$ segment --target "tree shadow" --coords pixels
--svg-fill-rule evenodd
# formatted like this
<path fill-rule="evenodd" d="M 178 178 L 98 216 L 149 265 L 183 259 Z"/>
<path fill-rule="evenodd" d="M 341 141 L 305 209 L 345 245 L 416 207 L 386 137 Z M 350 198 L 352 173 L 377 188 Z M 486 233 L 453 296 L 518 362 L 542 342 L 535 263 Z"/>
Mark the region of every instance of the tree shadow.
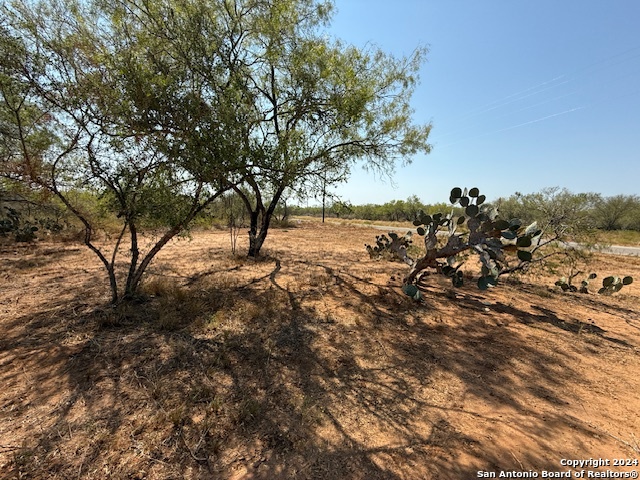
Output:
<path fill-rule="evenodd" d="M 531 305 L 531 308 L 539 312 L 538 315 L 502 302 L 491 302 L 489 309 L 487 303 L 477 296 L 472 294 L 468 294 L 457 300 L 459 304 L 465 308 L 481 313 L 488 311 L 506 314 L 520 323 L 530 326 L 537 326 L 541 324 L 547 324 L 559 329 L 575 334 L 590 333 L 612 343 L 624 346 L 625 347 L 634 348 L 629 342 L 606 335 L 607 331 L 597 325 L 593 321 L 585 322 L 578 318 L 572 317 L 564 319 L 560 317 L 553 311 L 538 305 Z"/>
<path fill-rule="evenodd" d="M 39 268 L 64 261 L 65 258 L 77 255 L 82 249 L 79 247 L 62 246 L 53 244 L 28 243 L 24 244 L 0 244 L 0 255 L 3 255 L 3 259 L 5 271 L 22 271 L 35 268 Z"/>
<path fill-rule="evenodd" d="M 543 354 L 525 336 L 471 321 L 466 325 L 419 321 L 439 299 L 428 297 L 423 307 L 385 293 L 388 287 L 318 263 L 335 281 L 325 290 L 336 299 L 349 296 L 366 320 L 360 327 L 342 322 L 329 322 L 305 302 L 313 292 L 296 290 L 279 280 L 284 261 L 276 258 L 273 270 L 262 279 L 268 288 L 252 288 L 257 282 L 226 290 L 227 304 L 209 303 L 203 277 L 192 281 L 192 294 L 181 301 L 203 301 L 202 318 L 224 318 L 215 324 L 189 322 L 175 331 L 163 331 L 153 321 L 153 301 L 134 305 L 127 320 L 114 324 L 100 320 L 109 313 L 80 294 L 64 302 L 53 300 L 2 324 L 6 334 L 0 340 L 1 384 L 5 386 L 0 401 L 3 423 L 0 433 L 22 439 L 14 452 L 0 452 L 0 476 L 23 478 L 328 478 L 365 479 L 434 478 L 474 478 L 480 469 L 557 469 L 557 454 L 544 446 L 573 420 L 573 434 L 589 436 L 594 433 L 566 415 L 550 413 L 541 421 L 539 408 L 525 402 L 524 396 L 546 406 L 566 406 L 562 391 L 551 386 L 581 379 L 562 355 Z M 489 435 L 506 428 L 530 437 L 540 448 L 532 452 L 507 455 L 487 448 L 487 439 L 464 430 L 474 424 Z M 529 318 L 575 334 L 552 312 L 543 310 L 536 316 L 500 303 L 491 307 L 519 318 Z M 459 305 L 475 315 L 485 307 L 477 298 L 464 298 Z M 472 397 L 494 407 L 476 412 L 465 407 L 465 400 Z M 500 412 L 508 410 L 519 414 L 503 417 Z M 514 364 L 527 365 L 514 373 Z"/>

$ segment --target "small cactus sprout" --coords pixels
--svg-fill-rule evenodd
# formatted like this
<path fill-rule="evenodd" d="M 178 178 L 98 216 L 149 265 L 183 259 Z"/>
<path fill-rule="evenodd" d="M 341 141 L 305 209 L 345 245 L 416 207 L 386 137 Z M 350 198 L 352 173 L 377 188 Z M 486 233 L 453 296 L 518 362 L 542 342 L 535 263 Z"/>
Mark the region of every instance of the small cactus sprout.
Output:
<path fill-rule="evenodd" d="M 496 286 L 498 281 L 496 277 L 490 276 L 483 276 L 479 278 L 477 283 L 480 290 L 487 290 L 488 288 Z"/>
<path fill-rule="evenodd" d="M 566 277 L 561 278 L 555 282 L 555 285 L 559 287 L 564 291 L 569 291 L 576 292 L 577 288 L 569 283 L 569 282 Z"/>
<path fill-rule="evenodd" d="M 417 286 L 412 284 L 408 284 L 410 285 L 404 285 L 402 288 L 403 292 L 415 300 L 419 300 L 422 298 L 419 290 Z"/>
<path fill-rule="evenodd" d="M 611 295 L 618 292 L 625 286 L 629 285 L 634 282 L 632 276 L 626 276 L 622 278 L 615 276 L 609 276 L 603 279 L 602 287 L 598 291 L 599 294 L 607 295 Z"/>
<path fill-rule="evenodd" d="M 580 293 L 589 293 L 588 290 L 589 281 L 594 279 L 598 277 L 596 273 L 591 273 L 587 278 L 587 279 L 582 280 L 580 289 L 579 290 Z"/>
<path fill-rule="evenodd" d="M 620 291 L 623 287 L 632 284 L 634 279 L 630 276 L 626 276 L 622 278 L 615 276 L 606 276 L 602 282 L 602 286 L 597 293 L 604 295 L 611 295 Z M 571 284 L 573 278 L 582 272 L 579 272 L 567 278 L 563 277 L 554 283 L 555 285 L 560 287 L 564 292 L 568 291 L 572 292 L 589 293 L 588 289 L 589 281 L 597 278 L 597 274 L 591 273 L 586 279 L 582 280 L 581 284 L 579 288 Z"/>

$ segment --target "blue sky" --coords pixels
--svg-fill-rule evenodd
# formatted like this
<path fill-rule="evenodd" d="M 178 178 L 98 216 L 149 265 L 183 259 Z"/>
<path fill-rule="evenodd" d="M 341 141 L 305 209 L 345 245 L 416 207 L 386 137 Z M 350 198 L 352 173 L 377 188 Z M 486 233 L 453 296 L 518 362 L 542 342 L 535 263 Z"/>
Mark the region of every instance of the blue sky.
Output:
<path fill-rule="evenodd" d="M 563 186 L 574 192 L 593 191 L 608 195 L 639 193 L 640 169 L 640 0 L 336 0 L 336 12 L 329 33 L 351 44 L 363 47 L 369 42 L 394 55 L 408 55 L 420 44 L 429 48 L 428 59 L 420 71 L 421 82 L 412 100 L 416 122 L 433 122 L 431 137 L 432 154 L 414 157 L 412 165 L 398 168 L 393 183 L 382 181 L 356 167 L 349 182 L 335 189 L 336 193 L 355 204 L 385 202 L 415 194 L 427 203 L 445 201 L 452 186 L 476 186 L 491 199 L 517 192 L 528 193 L 550 186 Z"/>

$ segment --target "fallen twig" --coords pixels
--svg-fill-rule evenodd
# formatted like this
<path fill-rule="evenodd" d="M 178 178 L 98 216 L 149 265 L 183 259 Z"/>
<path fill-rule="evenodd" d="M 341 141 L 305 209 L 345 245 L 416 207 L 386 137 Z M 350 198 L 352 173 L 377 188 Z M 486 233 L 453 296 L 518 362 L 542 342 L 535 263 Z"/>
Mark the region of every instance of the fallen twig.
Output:
<path fill-rule="evenodd" d="M 21 447 L 6 445 L 0 445 L 0 449 L 10 451 L 17 450 L 21 449 Z"/>
<path fill-rule="evenodd" d="M 632 449 L 635 453 L 640 454 L 640 447 L 638 444 L 637 440 L 633 434 L 631 434 L 633 438 L 635 445 L 632 444 L 610 433 L 609 432 L 590 423 L 589 422 L 589 426 L 601 432 L 622 444 Z"/>

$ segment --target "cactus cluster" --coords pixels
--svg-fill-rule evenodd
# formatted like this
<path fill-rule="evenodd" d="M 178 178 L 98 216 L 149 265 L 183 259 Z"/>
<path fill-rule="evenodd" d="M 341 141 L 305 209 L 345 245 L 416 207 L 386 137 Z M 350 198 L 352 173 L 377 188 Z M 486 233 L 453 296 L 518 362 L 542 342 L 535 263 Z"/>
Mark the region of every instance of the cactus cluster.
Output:
<path fill-rule="evenodd" d="M 602 283 L 602 287 L 598 290 L 597 294 L 610 295 L 619 292 L 624 286 L 629 285 L 634 282 L 632 276 L 626 276 L 621 278 L 616 276 L 608 276 L 603 279 Z M 581 281 L 580 288 L 572 284 L 572 279 L 575 275 L 568 278 L 563 277 L 554 283 L 559 287 L 565 292 L 569 291 L 570 292 L 589 293 L 588 287 L 589 285 L 589 281 L 597 278 L 597 273 L 591 273 L 587 278 Z"/>
<path fill-rule="evenodd" d="M 572 284 L 572 279 L 578 274 L 568 277 L 570 278 L 563 277 L 554 283 L 555 285 L 560 287 L 564 292 L 571 291 L 569 292 L 589 293 L 588 290 L 589 281 L 597 278 L 597 273 L 591 273 L 588 277 L 581 281 L 581 284 L 579 288 Z"/>
<path fill-rule="evenodd" d="M 460 268 L 464 262 L 459 259 L 468 252 L 474 252 L 479 255 L 481 263 L 481 274 L 477 282 L 479 289 L 484 290 L 496 285 L 501 274 L 526 267 L 533 259 L 533 255 L 539 244 L 539 239 L 542 233 L 535 223 L 525 227 L 519 219 L 506 220 L 498 218 L 498 211 L 485 204 L 486 196 L 481 194 L 478 188 L 464 189 L 457 187 L 451 190 L 449 199 L 452 206 L 459 205 L 463 210 L 464 214 L 456 216 L 453 207 L 449 214 L 438 213 L 429 215 L 421 211 L 413 223 L 417 228 L 417 234 L 424 237 L 425 254 L 421 258 L 413 259 L 406 253 L 411 233 L 400 238 L 397 234 L 389 233 L 390 239 L 383 235 L 376 237 L 376 246 L 365 245 L 373 258 L 389 252 L 412 268 L 404 280 L 403 292 L 415 299 L 419 292 L 415 285 L 424 270 L 432 269 L 450 278 L 454 287 L 461 287 L 464 283 L 464 275 Z M 513 257 L 508 258 L 507 252 L 513 252 L 518 263 L 515 267 L 509 264 Z M 446 243 L 438 242 L 438 236 L 446 233 Z M 462 226 L 466 226 L 466 231 L 458 232 Z"/>
<path fill-rule="evenodd" d="M 371 258 L 386 257 L 390 259 L 397 259 L 409 264 L 413 260 L 408 257 L 407 250 L 412 243 L 411 238 L 412 234 L 409 230 L 404 236 L 400 236 L 394 232 L 390 232 L 388 237 L 384 234 L 376 236 L 376 242 L 374 246 L 367 244 L 365 246 Z"/>

